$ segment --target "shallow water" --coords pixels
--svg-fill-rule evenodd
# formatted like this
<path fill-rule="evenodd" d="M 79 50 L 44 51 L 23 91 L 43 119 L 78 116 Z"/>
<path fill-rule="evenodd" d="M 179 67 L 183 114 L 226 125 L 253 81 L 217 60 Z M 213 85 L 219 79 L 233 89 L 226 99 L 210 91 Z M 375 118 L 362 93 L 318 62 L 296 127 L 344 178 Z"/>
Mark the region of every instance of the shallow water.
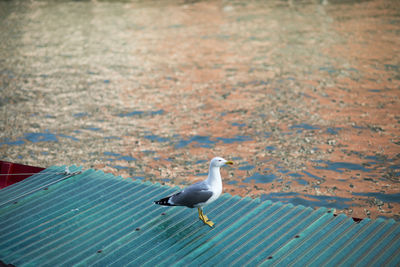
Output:
<path fill-rule="evenodd" d="M 313 206 L 328 206 L 355 217 L 385 217 L 399 219 L 400 134 L 400 6 L 398 0 L 348 1 L 337 0 L 309 1 L 41 1 L 0 1 L 0 89 L 0 159 L 45 167 L 52 165 L 80 165 L 124 176 L 170 184 L 185 185 L 204 178 L 210 158 L 216 155 L 235 160 L 236 166 L 222 170 L 225 192 Z"/>

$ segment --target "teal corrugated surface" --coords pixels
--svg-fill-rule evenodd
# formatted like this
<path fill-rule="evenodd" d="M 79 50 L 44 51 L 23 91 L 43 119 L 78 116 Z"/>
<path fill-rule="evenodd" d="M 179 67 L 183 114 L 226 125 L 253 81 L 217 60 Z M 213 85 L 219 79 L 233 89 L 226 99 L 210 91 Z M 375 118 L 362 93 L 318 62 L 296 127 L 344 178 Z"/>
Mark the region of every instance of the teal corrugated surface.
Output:
<path fill-rule="evenodd" d="M 222 265 L 229 266 L 285 266 L 289 265 L 302 266 L 350 266 L 354 265 L 369 266 L 387 265 L 394 266 L 400 264 L 400 223 L 393 220 L 374 220 L 366 219 L 358 223 L 343 215 L 335 216 L 332 211 L 324 208 L 314 209 L 300 206 L 240 197 L 224 194 L 216 201 L 205 208 L 205 213 L 217 224 L 212 230 L 197 219 L 197 210 L 178 207 L 155 206 L 152 202 L 179 189 L 118 177 L 98 171 L 90 170 L 61 181 L 65 167 L 51 167 L 40 173 L 0 191 L 0 258 L 3 262 L 21 266 L 50 266 L 57 265 L 106 266 L 137 265 L 149 266 Z M 78 167 L 70 167 L 71 172 L 78 171 Z"/>

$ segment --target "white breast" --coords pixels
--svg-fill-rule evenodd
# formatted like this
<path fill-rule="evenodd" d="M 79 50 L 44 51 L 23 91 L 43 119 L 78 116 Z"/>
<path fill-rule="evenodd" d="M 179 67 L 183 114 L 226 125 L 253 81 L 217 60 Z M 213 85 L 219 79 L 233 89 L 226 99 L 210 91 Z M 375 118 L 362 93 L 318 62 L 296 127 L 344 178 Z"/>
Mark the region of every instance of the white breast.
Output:
<path fill-rule="evenodd" d="M 218 185 L 214 185 L 214 187 L 212 189 L 213 195 L 203 204 L 206 205 L 214 201 L 221 195 L 222 191 L 222 183 Z"/>

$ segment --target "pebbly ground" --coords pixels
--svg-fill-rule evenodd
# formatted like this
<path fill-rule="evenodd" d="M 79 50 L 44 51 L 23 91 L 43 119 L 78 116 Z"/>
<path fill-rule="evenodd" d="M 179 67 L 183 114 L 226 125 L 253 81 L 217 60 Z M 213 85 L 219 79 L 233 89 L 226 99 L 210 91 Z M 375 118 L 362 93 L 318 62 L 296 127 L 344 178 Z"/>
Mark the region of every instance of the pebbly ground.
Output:
<path fill-rule="evenodd" d="M 79 165 L 85 168 L 94 168 L 130 178 L 183 186 L 206 177 L 209 159 L 217 155 L 236 161 L 236 166 L 222 170 L 225 192 L 316 207 L 321 206 L 331 207 L 354 217 L 382 217 L 400 219 L 400 137 L 399 133 L 400 113 L 400 4 L 395 0 L 351 1 L 305 1 L 150 1 L 0 1 L 1 42 L 0 47 L 0 159 L 15 162 L 45 167 L 53 165 Z"/>

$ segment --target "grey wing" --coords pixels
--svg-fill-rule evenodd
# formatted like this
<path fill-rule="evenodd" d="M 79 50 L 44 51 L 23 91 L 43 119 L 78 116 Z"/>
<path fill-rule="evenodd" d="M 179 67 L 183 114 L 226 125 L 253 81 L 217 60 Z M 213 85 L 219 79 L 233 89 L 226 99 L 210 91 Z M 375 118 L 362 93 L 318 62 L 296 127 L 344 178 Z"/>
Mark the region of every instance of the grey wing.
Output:
<path fill-rule="evenodd" d="M 195 207 L 195 205 L 206 202 L 213 194 L 213 192 L 209 190 L 209 188 L 204 182 L 200 182 L 192 185 L 184 189 L 183 191 L 179 192 L 171 197 L 171 200 L 174 205 L 186 206 L 191 208 Z"/>

